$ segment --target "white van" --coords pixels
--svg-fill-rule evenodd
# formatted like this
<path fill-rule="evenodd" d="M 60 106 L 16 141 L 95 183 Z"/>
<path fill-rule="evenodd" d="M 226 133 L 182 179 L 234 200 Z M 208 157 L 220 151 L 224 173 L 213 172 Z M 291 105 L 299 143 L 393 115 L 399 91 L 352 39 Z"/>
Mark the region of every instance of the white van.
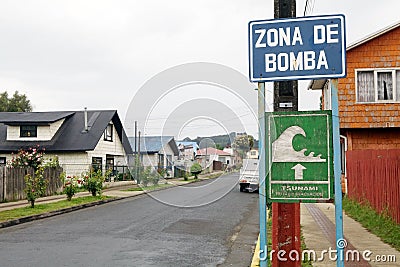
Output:
<path fill-rule="evenodd" d="M 259 187 L 259 177 L 258 164 L 259 160 L 257 159 L 244 159 L 242 168 L 240 169 L 239 186 L 240 192 L 245 192 L 243 191 L 252 192 L 257 191 Z"/>

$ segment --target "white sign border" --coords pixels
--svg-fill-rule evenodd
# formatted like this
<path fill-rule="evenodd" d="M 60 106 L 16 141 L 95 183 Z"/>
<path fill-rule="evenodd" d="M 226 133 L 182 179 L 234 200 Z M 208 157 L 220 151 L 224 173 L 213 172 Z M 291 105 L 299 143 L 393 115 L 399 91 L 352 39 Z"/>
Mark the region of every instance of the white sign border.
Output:
<path fill-rule="evenodd" d="M 317 201 L 321 200 L 325 201 L 326 200 L 330 200 L 331 192 L 331 185 L 330 187 L 332 176 L 331 178 L 331 173 L 332 163 L 330 155 L 330 145 L 331 143 L 329 139 L 330 135 L 331 127 L 329 127 L 329 114 L 325 113 L 309 113 L 305 114 L 271 114 L 268 118 L 268 162 L 267 163 L 269 175 L 268 183 L 269 181 L 269 193 L 268 198 L 271 200 L 284 200 L 293 201 L 300 200 Z M 308 117 L 310 116 L 326 116 L 327 130 L 327 135 L 328 153 L 327 157 L 328 165 L 328 177 L 327 181 L 272 181 L 272 171 L 271 173 L 272 165 L 272 154 L 271 129 L 271 118 L 278 117 Z M 272 189 L 271 184 L 289 184 L 287 183 L 294 184 L 316 184 L 314 185 L 323 184 L 328 184 L 328 198 L 272 198 Z"/>
<path fill-rule="evenodd" d="M 318 79 L 327 78 L 325 79 L 336 78 L 341 78 L 346 76 L 347 69 L 346 68 L 346 45 L 345 22 L 345 16 L 340 14 L 335 15 L 313 16 L 296 18 L 282 19 L 266 20 L 250 21 L 249 24 L 249 73 L 251 82 L 267 82 L 274 81 L 297 80 Z M 252 31 L 253 25 L 263 24 L 267 23 L 269 24 L 286 22 L 307 21 L 311 21 L 323 19 L 330 19 L 334 18 L 335 19 L 339 18 L 341 22 L 341 29 L 342 50 L 343 52 L 341 56 L 342 58 L 342 72 L 339 74 L 328 74 L 312 75 L 290 76 L 279 76 L 264 78 L 265 77 L 257 78 L 253 78 L 253 46 Z"/>

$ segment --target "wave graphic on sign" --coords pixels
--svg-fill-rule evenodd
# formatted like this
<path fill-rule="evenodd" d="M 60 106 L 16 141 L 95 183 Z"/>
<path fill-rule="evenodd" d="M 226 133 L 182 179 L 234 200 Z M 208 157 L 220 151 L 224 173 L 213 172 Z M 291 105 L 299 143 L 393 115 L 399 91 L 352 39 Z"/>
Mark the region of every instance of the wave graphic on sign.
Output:
<path fill-rule="evenodd" d="M 284 131 L 272 144 L 272 162 L 326 162 L 326 159 L 322 159 L 321 154 L 314 156 L 315 152 L 311 152 L 306 157 L 305 152 L 308 150 L 305 148 L 300 151 L 294 150 L 293 145 L 293 140 L 296 135 L 301 135 L 306 137 L 305 131 L 301 127 L 297 126 L 291 126 Z"/>

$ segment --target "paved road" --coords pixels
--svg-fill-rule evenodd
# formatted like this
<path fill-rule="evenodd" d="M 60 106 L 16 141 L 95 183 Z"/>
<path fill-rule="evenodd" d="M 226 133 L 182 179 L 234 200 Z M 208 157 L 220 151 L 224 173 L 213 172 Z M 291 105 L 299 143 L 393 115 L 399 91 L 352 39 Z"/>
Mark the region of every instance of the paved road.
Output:
<path fill-rule="evenodd" d="M 240 193 L 236 185 L 238 174 L 224 175 L 216 180 L 205 181 L 183 187 L 168 189 L 137 197 L 115 202 L 47 219 L 0 230 L 0 266 L 215 266 L 224 262 L 229 255 L 232 244 L 232 237 L 245 221 L 250 211 L 257 208 L 257 194 Z M 249 256 L 243 259 L 243 264 L 236 263 L 236 266 L 248 266 L 250 251 Z M 256 236 L 250 239 L 255 240 Z"/>

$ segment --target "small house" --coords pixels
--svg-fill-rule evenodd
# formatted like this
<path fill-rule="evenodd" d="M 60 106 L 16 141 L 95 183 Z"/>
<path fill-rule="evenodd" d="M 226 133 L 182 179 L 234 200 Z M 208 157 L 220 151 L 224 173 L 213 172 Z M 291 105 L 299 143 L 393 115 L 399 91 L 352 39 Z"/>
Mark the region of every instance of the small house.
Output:
<path fill-rule="evenodd" d="M 171 177 L 175 176 L 174 175 L 174 168 L 173 168 L 175 160 L 177 160 L 179 155 L 179 151 L 177 145 L 173 136 L 143 136 L 139 138 L 129 137 L 129 141 L 132 147 L 135 147 L 139 150 L 134 152 L 140 154 L 140 160 L 141 164 L 145 167 L 150 167 L 156 171 L 163 170 L 167 172 L 165 173 Z"/>
<path fill-rule="evenodd" d="M 45 150 L 45 157 L 57 157 L 61 166 L 68 175 L 79 175 L 83 172 L 91 169 L 112 170 L 115 172 L 118 167 L 128 166 L 128 155 L 133 153 L 122 124 L 116 110 L 85 110 L 83 111 L 28 112 L 0 112 L 0 163 L 4 163 L 12 159 L 13 155 L 20 150 L 35 147 Z"/>

